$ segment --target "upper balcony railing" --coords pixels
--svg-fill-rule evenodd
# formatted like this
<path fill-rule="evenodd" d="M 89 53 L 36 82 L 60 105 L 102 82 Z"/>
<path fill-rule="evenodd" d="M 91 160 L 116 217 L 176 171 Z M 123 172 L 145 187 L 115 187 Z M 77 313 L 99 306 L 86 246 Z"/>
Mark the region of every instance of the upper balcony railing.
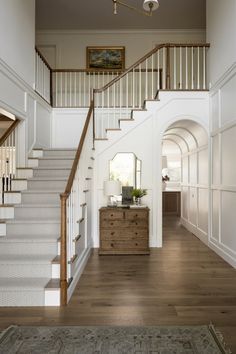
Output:
<path fill-rule="evenodd" d="M 81 69 L 51 69 L 44 57 L 36 49 L 36 91 L 49 103 L 55 107 L 89 107 L 92 98 L 91 91 L 96 89 L 96 100 L 95 105 L 105 108 L 118 107 L 141 108 L 145 99 L 154 99 L 158 90 L 208 90 L 208 84 L 206 66 L 206 60 L 208 44 L 164 44 L 156 47 L 150 52 L 125 71 L 120 70 L 116 71 L 108 70 L 101 71 Z"/>

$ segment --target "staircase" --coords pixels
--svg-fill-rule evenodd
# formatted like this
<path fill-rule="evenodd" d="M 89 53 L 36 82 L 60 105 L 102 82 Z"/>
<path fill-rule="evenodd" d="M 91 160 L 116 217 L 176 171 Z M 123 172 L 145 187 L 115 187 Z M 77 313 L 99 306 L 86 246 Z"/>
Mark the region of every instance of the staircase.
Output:
<path fill-rule="evenodd" d="M 0 238 L 0 306 L 29 306 L 60 305 L 60 299 L 59 283 L 60 273 L 60 194 L 64 191 L 75 155 L 75 150 L 40 150 L 33 150 L 28 162 L 28 168 L 17 168 L 17 178 L 12 180 L 12 190 L 5 193 L 5 204 L 0 207 L 0 218 L 2 222 L 1 226 L 6 228 L 6 235 Z"/>

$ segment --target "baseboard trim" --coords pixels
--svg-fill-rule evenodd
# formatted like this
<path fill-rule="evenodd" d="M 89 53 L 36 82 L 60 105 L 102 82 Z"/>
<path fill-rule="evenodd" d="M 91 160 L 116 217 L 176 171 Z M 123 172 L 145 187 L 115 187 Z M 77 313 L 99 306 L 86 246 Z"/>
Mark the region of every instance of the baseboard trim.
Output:
<path fill-rule="evenodd" d="M 202 231 L 195 226 L 196 225 L 191 224 L 186 220 L 183 218 L 180 219 L 182 225 L 190 232 L 192 233 L 201 240 L 204 244 L 208 246 L 208 238 L 207 234 Z"/>
<path fill-rule="evenodd" d="M 88 248 L 84 250 L 84 251 L 77 262 L 79 263 L 78 267 L 71 283 L 68 289 L 67 293 L 68 303 L 70 299 L 81 276 L 89 258 L 91 253 L 91 248 Z"/>
<path fill-rule="evenodd" d="M 220 243 L 219 245 L 218 242 L 212 239 L 210 239 L 209 243 L 209 247 L 215 252 L 228 263 L 234 268 L 236 269 L 236 259 L 235 259 L 224 250 L 220 247 Z"/>

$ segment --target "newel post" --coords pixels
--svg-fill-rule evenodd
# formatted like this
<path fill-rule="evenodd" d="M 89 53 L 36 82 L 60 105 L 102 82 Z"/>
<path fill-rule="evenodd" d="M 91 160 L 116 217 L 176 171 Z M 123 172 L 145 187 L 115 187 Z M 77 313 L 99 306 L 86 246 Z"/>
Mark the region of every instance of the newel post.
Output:
<path fill-rule="evenodd" d="M 67 194 L 63 192 L 60 196 L 61 204 L 61 234 L 60 255 L 60 300 L 61 306 L 63 306 L 67 305 L 67 252 L 67 227 L 66 229 L 67 223 L 67 215 L 66 210 Z"/>

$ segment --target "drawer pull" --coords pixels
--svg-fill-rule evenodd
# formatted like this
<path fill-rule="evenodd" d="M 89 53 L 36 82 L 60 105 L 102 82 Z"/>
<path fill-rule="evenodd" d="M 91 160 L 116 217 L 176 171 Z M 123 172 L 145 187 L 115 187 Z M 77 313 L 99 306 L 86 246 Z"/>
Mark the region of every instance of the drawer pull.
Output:
<path fill-rule="evenodd" d="M 113 223 L 110 223 L 110 225 L 113 225 Z"/>
<path fill-rule="evenodd" d="M 135 235 L 138 235 L 138 232 L 135 232 Z"/>
<path fill-rule="evenodd" d="M 111 243 L 111 247 L 114 247 L 114 245 L 115 244 Z"/>
<path fill-rule="evenodd" d="M 138 246 L 138 243 L 135 243 L 136 246 Z"/>
<path fill-rule="evenodd" d="M 110 214 L 111 217 L 113 217 L 113 214 Z"/>
<path fill-rule="evenodd" d="M 111 232 L 111 235 L 114 235 L 114 232 Z"/>

